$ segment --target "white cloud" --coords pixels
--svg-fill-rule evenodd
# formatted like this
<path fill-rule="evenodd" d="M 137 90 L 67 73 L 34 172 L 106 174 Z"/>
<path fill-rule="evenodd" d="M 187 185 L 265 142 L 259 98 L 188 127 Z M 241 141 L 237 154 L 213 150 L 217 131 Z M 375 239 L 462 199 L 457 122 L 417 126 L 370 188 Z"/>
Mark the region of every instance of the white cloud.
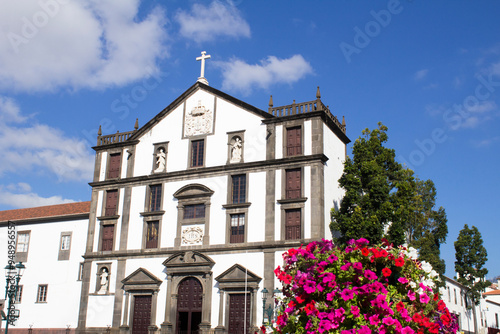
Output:
<path fill-rule="evenodd" d="M 286 59 L 280 59 L 274 56 L 270 56 L 260 62 L 260 64 L 250 64 L 238 59 L 233 59 L 227 62 L 214 62 L 217 66 L 221 68 L 223 73 L 223 89 L 232 90 L 238 90 L 244 93 L 249 93 L 253 87 L 262 88 L 268 88 L 271 84 L 282 83 L 291 84 L 314 72 L 311 66 L 301 55 L 295 55 Z"/>
<path fill-rule="evenodd" d="M 414 79 L 418 81 L 423 79 L 427 76 L 428 72 L 428 69 L 424 69 L 417 71 L 414 75 Z"/>
<path fill-rule="evenodd" d="M 467 109 L 469 112 L 476 113 L 485 113 L 496 110 L 497 106 L 495 102 L 490 100 L 486 100 L 488 101 L 482 101 L 472 106 L 468 106 Z"/>
<path fill-rule="evenodd" d="M 197 42 L 210 41 L 214 40 L 220 36 L 228 36 L 233 38 L 244 37 L 250 37 L 250 28 L 248 24 L 242 17 L 240 13 L 236 7 L 230 3 L 224 5 L 218 1 L 214 1 L 208 6 L 197 4 L 193 4 L 190 12 L 180 10 L 176 15 L 175 19 L 180 25 L 180 33 L 183 37 L 191 39 Z"/>
<path fill-rule="evenodd" d="M 145 76 L 146 68 L 157 69 L 156 62 L 166 55 L 165 41 L 167 36 L 163 27 L 166 21 L 164 13 L 158 6 L 145 17 L 138 17 L 139 0 L 112 0 L 108 1 L 88 0 L 77 1 L 57 0 L 26 0 L 24 1 L 0 1 L 0 88 L 28 91 L 46 91 L 65 86 L 75 89 L 86 87 L 95 89 L 126 84 Z"/>
<path fill-rule="evenodd" d="M 2 159 L 0 166 L 0 176 L 9 173 L 17 173 L 34 172 L 44 175 L 55 175 L 59 181 L 79 181 L 91 179 L 93 168 L 93 156 L 87 147 L 87 143 L 82 140 L 65 136 L 60 130 L 43 124 L 36 124 L 30 125 L 22 122 L 23 117 L 19 111 L 19 107 L 13 100 L 9 100 L 7 108 L 0 106 L 0 155 Z M 10 123 L 7 116 L 11 110 L 17 110 L 16 124 Z M 0 97 L 0 101 L 5 101 L 5 98 Z"/>
<path fill-rule="evenodd" d="M 16 208 L 23 208 L 43 206 L 50 205 L 70 203 L 75 202 L 75 200 L 65 199 L 60 196 L 42 197 L 37 194 L 30 192 L 18 193 L 7 191 L 0 186 L 0 204 L 10 206 Z"/>

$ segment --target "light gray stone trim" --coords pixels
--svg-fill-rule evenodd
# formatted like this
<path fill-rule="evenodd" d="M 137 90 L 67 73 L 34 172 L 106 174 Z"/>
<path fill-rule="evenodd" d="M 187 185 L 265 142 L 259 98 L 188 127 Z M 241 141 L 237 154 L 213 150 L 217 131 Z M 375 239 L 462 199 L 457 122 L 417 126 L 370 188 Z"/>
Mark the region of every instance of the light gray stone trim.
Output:
<path fill-rule="evenodd" d="M 134 176 L 135 156 L 135 144 L 134 146 L 126 147 L 125 148 L 125 153 L 127 161 L 127 167 L 126 176 L 127 178 L 132 177 Z"/>
<path fill-rule="evenodd" d="M 31 230 L 23 230 L 21 231 L 17 231 L 16 240 L 16 249 L 15 258 L 16 262 L 27 262 L 28 256 L 29 251 L 31 242 Z M 28 250 L 24 252 L 18 252 L 17 249 L 18 241 L 20 233 L 21 234 L 28 234 Z"/>
<path fill-rule="evenodd" d="M 162 223 L 162 219 L 163 215 L 148 215 L 143 217 L 143 224 L 142 249 L 146 252 L 153 251 L 160 248 L 161 246 L 161 241 Z M 151 248 L 147 249 L 146 247 L 147 237 L 147 228 L 148 222 L 152 222 L 154 221 L 158 221 L 158 235 L 157 248 Z"/>
<path fill-rule="evenodd" d="M 72 242 L 72 232 L 70 231 L 66 231 L 68 232 L 61 232 L 60 239 L 59 250 L 58 257 L 58 261 L 69 260 Z M 65 250 L 62 249 L 62 245 L 63 237 L 66 237 L 64 236 L 69 236 L 70 238 L 70 242 L 69 249 Z"/>
<path fill-rule="evenodd" d="M 104 254 L 113 252 L 115 250 L 116 246 L 117 225 L 117 220 L 115 219 L 110 220 L 106 219 L 107 220 L 99 220 L 100 226 L 99 236 L 98 241 L 98 252 L 104 253 Z M 113 246 L 111 251 L 102 251 L 102 247 L 103 227 L 105 225 L 114 225 L 113 233 L 114 231 L 113 240 Z"/>
<path fill-rule="evenodd" d="M 91 202 L 89 216 L 89 222 L 87 238 L 86 249 L 85 253 L 91 253 L 93 250 L 94 239 L 97 216 L 97 206 L 99 191 L 98 191 L 94 188 L 92 189 Z"/>
<path fill-rule="evenodd" d="M 101 166 L 102 156 L 103 152 L 99 151 L 101 152 L 96 152 L 96 156 L 95 160 L 94 169 L 93 181 L 98 183 L 101 170 Z"/>
<path fill-rule="evenodd" d="M 324 196 L 324 164 L 313 164 L 311 167 L 311 208 L 313 208 L 311 211 L 311 238 L 315 239 L 319 239 L 325 237 L 325 212 L 324 207 L 325 203 Z"/>
<path fill-rule="evenodd" d="M 324 152 L 324 142 L 323 135 L 324 137 L 323 123 L 320 117 L 316 117 L 311 119 L 312 142 L 312 146 L 311 150 L 312 154 L 323 154 Z"/>
<path fill-rule="evenodd" d="M 266 124 L 266 131 L 267 129 L 266 138 L 266 160 L 274 160 L 275 158 L 276 144 L 276 133 L 275 135 L 276 128 L 276 124 L 274 123 L 269 123 L 271 124 Z"/>
<path fill-rule="evenodd" d="M 92 261 L 85 260 L 83 268 L 83 279 L 81 291 L 79 312 L 78 321 L 77 333 L 81 333 L 85 332 L 88 304 L 88 299 L 90 287 L 90 277 L 91 273 Z"/>
<path fill-rule="evenodd" d="M 266 170 L 266 191 L 265 214 L 265 242 L 273 242 L 275 239 L 275 214 L 276 184 L 276 170 Z"/>
<path fill-rule="evenodd" d="M 119 328 L 122 313 L 123 299 L 123 294 L 121 289 L 122 283 L 120 282 L 124 279 L 126 266 L 126 260 L 117 260 L 116 285 L 116 289 L 114 301 L 113 317 L 112 324 L 112 328 Z"/>
<path fill-rule="evenodd" d="M 132 191 L 132 187 L 126 187 L 124 190 L 124 200 L 122 213 L 121 228 L 120 239 L 119 250 L 126 250 L 128 241 L 128 231 L 130 220 L 131 195 Z M 116 224 L 115 227 L 116 230 Z M 116 237 L 116 231 L 115 234 Z"/>

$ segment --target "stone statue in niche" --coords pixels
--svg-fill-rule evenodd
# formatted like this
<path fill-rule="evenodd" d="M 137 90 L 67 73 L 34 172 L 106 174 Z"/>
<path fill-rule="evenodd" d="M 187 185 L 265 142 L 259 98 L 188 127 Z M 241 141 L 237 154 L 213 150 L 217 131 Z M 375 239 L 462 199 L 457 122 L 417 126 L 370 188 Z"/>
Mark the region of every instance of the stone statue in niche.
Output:
<path fill-rule="evenodd" d="M 100 280 L 100 288 L 98 292 L 96 293 L 101 294 L 106 294 L 108 290 L 109 284 L 109 282 L 108 275 L 109 277 L 108 270 L 105 266 L 101 269 Z"/>
<path fill-rule="evenodd" d="M 196 106 L 190 111 L 186 111 L 184 122 L 184 136 L 187 137 L 192 136 L 212 133 L 213 129 L 213 112 L 201 104 L 201 100 L 198 101 L 198 106 Z"/>
<path fill-rule="evenodd" d="M 237 162 L 241 162 L 242 158 L 242 142 L 240 138 L 239 137 L 235 137 L 234 141 L 231 145 L 231 155 L 230 162 L 233 163 Z"/>
<path fill-rule="evenodd" d="M 166 161 L 166 156 L 165 151 L 163 147 L 161 147 L 156 155 L 156 168 L 154 171 L 155 173 L 159 172 L 163 172 L 165 171 Z"/>

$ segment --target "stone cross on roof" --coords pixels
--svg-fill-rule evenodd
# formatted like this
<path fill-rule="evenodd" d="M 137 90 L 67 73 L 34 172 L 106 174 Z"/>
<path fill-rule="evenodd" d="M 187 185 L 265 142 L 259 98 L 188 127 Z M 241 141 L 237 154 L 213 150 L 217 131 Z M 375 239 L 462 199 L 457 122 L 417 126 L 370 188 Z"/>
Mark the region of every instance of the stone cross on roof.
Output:
<path fill-rule="evenodd" d="M 201 82 L 208 85 L 208 82 L 204 76 L 205 68 L 205 59 L 210 59 L 211 57 L 210 55 L 206 55 L 206 51 L 202 51 L 201 54 L 201 56 L 196 58 L 197 62 L 201 60 L 201 69 L 200 76 L 197 81 Z"/>

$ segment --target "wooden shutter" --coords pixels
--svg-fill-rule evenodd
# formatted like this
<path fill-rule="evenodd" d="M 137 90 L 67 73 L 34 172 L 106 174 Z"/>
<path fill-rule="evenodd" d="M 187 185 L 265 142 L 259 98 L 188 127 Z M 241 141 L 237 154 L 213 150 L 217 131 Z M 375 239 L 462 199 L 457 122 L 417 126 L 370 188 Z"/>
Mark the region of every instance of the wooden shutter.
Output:
<path fill-rule="evenodd" d="M 291 209 L 285 211 L 285 239 L 288 240 L 296 240 L 301 238 L 301 209 Z"/>
<path fill-rule="evenodd" d="M 287 156 L 293 156 L 302 154 L 302 144 L 301 127 L 295 127 L 291 128 L 287 128 Z"/>
<path fill-rule="evenodd" d="M 118 194 L 118 190 L 110 190 L 106 192 L 106 201 L 105 216 L 113 216 L 117 214 L 117 206 Z"/>
<path fill-rule="evenodd" d="M 110 154 L 108 172 L 108 177 L 109 179 L 114 178 L 118 178 L 120 174 L 121 154 L 122 153 L 117 153 L 113 154 Z"/>
<path fill-rule="evenodd" d="M 134 303 L 134 309 L 132 330 L 132 334 L 148 334 L 148 326 L 150 326 L 151 318 L 151 309 L 152 295 L 136 295 L 134 298 L 135 302 Z"/>
<path fill-rule="evenodd" d="M 297 169 L 286 170 L 286 199 L 293 199 L 300 198 L 301 196 L 301 168 Z"/>
<path fill-rule="evenodd" d="M 102 229 L 102 245 L 101 250 L 104 251 L 112 251 L 113 249 L 114 229 L 114 225 L 104 225 Z"/>

